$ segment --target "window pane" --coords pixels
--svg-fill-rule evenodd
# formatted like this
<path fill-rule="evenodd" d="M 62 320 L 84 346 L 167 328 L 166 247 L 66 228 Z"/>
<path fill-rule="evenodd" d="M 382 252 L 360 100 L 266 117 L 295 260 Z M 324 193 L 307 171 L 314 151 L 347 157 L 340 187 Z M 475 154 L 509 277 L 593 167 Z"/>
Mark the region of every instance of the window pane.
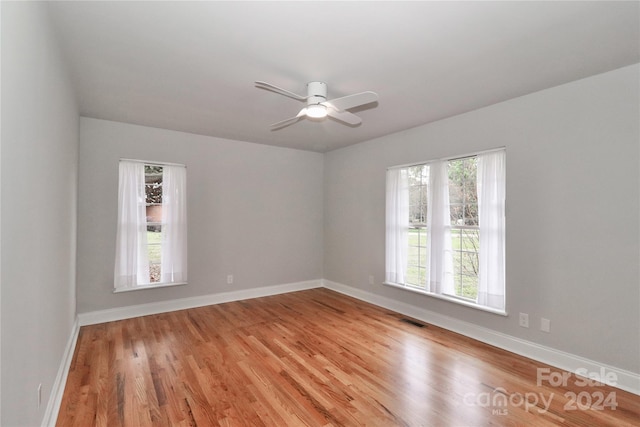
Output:
<path fill-rule="evenodd" d="M 478 273 L 478 252 L 462 252 L 461 274 L 465 276 L 473 277 L 477 277 Z"/>
<path fill-rule="evenodd" d="M 419 206 L 421 203 L 421 189 L 419 185 L 413 185 L 415 186 L 410 185 L 409 190 L 409 202 L 410 206 Z"/>
<path fill-rule="evenodd" d="M 461 297 L 475 300 L 477 295 L 479 236 L 478 228 L 469 229 L 466 227 L 478 227 L 477 191 L 476 187 L 477 167 L 477 157 L 473 157 L 451 160 L 448 165 L 450 209 L 452 245 L 454 268 L 454 281 L 455 295 Z"/>
<path fill-rule="evenodd" d="M 162 203 L 162 166 L 145 165 L 145 183 L 146 201 L 147 205 L 160 204 Z"/>
<path fill-rule="evenodd" d="M 427 233 L 425 228 L 412 228 L 408 230 L 408 244 L 409 242 L 406 284 L 410 284 L 415 286 L 424 287 L 426 274 L 426 257 L 427 251 L 426 247 L 427 239 Z"/>
<path fill-rule="evenodd" d="M 156 226 L 148 226 L 147 237 L 148 254 L 150 274 L 150 282 L 159 282 L 160 280 L 161 247 L 161 238 L 162 234 L 160 225 Z"/>
<path fill-rule="evenodd" d="M 426 231 L 425 227 L 427 218 L 427 201 L 428 165 L 419 165 L 407 168 L 407 174 L 408 178 L 410 206 L 409 213 L 409 222 L 412 226 L 408 231 L 408 256 L 406 284 L 424 288 L 426 273 Z"/>
<path fill-rule="evenodd" d="M 419 271 L 419 282 L 415 285 L 422 288 L 425 288 L 426 284 L 426 268 L 420 268 Z"/>
<path fill-rule="evenodd" d="M 420 165 L 407 168 L 408 176 L 410 213 L 409 214 L 409 222 L 412 224 L 425 224 L 426 220 L 427 190 L 427 165 Z"/>
<path fill-rule="evenodd" d="M 462 246 L 461 249 L 477 253 L 479 250 L 479 229 L 465 229 L 460 231 L 461 241 Z"/>
<path fill-rule="evenodd" d="M 426 267 L 427 261 L 427 233 L 426 229 L 421 229 L 419 235 L 420 233 L 420 242 L 421 242 L 419 262 L 420 262 L 420 266 Z"/>
<path fill-rule="evenodd" d="M 456 295 L 460 296 L 462 292 L 462 277 L 459 273 L 461 270 L 461 252 L 454 250 L 453 254 L 454 276 L 454 287 Z"/>
<path fill-rule="evenodd" d="M 160 282 L 161 245 L 162 225 L 162 189 L 163 167 L 155 165 L 145 165 L 145 182 L 147 231 L 147 245 L 150 275 L 150 283 Z"/>
<path fill-rule="evenodd" d="M 411 285 L 418 286 L 418 285 L 420 281 L 420 268 L 414 265 L 410 265 L 407 270 L 406 283 Z"/>
<path fill-rule="evenodd" d="M 453 228 L 451 232 L 454 268 L 454 281 L 455 295 L 461 297 L 475 300 L 477 296 L 478 273 L 479 259 L 478 261 L 479 243 L 479 229 L 469 229 Z"/>
<path fill-rule="evenodd" d="M 451 225 L 464 225 L 463 205 L 458 205 L 450 204 L 450 209 Z"/>
<path fill-rule="evenodd" d="M 414 266 L 418 266 L 419 264 L 420 253 L 419 252 L 418 247 L 414 246 L 410 246 L 409 248 L 408 255 L 408 265 L 409 267 Z"/>
<path fill-rule="evenodd" d="M 471 299 L 475 301 L 477 298 L 478 276 L 467 276 L 463 275 L 461 278 L 462 285 L 460 294 L 458 296 Z"/>
<path fill-rule="evenodd" d="M 450 171 L 449 194 L 449 198 L 450 204 L 454 205 L 461 205 L 464 201 L 464 197 L 463 190 L 459 184 L 459 182 L 451 178 L 451 171 Z"/>
<path fill-rule="evenodd" d="M 426 269 L 421 267 L 415 266 L 410 266 L 407 271 L 406 284 L 416 287 L 425 288 L 426 274 Z"/>
<path fill-rule="evenodd" d="M 478 206 L 476 202 L 472 204 L 468 204 L 465 206 L 464 221 L 464 225 L 475 226 L 479 225 L 478 218 Z"/>
<path fill-rule="evenodd" d="M 462 225 L 473 226 L 478 225 L 477 194 L 476 182 L 477 172 L 477 159 L 475 156 L 467 158 L 452 160 L 448 162 L 449 188 L 449 197 L 452 225 Z"/>

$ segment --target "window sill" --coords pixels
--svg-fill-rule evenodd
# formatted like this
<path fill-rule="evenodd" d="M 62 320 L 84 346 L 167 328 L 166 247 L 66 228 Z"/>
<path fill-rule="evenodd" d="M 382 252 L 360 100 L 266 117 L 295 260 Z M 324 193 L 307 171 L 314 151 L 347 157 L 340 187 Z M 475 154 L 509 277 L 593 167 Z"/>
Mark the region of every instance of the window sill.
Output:
<path fill-rule="evenodd" d="M 384 285 L 400 289 L 407 291 L 424 295 L 434 298 L 450 302 L 483 311 L 503 316 L 507 316 L 509 314 L 506 311 L 495 309 L 477 304 L 473 302 L 445 295 L 436 294 L 412 287 L 390 282 L 383 282 Z"/>
<path fill-rule="evenodd" d="M 161 288 L 178 286 L 187 285 L 187 282 L 180 283 L 164 283 L 152 284 L 142 285 L 131 288 L 114 289 L 113 293 L 120 293 L 136 291 L 144 290 Z"/>

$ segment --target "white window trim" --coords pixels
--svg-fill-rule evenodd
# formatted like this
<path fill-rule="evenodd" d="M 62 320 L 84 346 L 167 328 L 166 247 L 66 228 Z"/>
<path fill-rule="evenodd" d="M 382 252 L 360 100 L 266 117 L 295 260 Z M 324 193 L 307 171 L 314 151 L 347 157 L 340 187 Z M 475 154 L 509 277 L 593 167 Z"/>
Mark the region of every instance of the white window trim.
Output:
<path fill-rule="evenodd" d="M 428 164 L 440 161 L 448 161 L 462 159 L 477 156 L 481 154 L 502 151 L 506 151 L 506 147 L 500 147 L 496 148 L 467 153 L 467 154 L 446 157 L 424 161 L 422 161 L 387 167 L 387 170 L 407 168 L 413 166 L 428 165 Z"/>
<path fill-rule="evenodd" d="M 150 161 L 137 159 L 121 158 L 120 157 L 119 161 L 124 161 L 131 162 L 140 163 L 151 166 L 173 166 L 182 167 L 186 168 L 186 165 L 177 163 L 162 162 L 156 161 Z"/>
<path fill-rule="evenodd" d="M 114 294 L 144 290 L 162 288 L 187 285 L 189 282 L 177 283 L 165 283 L 155 282 L 152 284 L 139 285 L 132 288 L 126 288 L 114 289 L 113 292 Z"/>
<path fill-rule="evenodd" d="M 383 282 L 384 285 L 423 295 L 437 299 L 446 301 L 476 309 L 503 316 L 508 316 L 508 312 L 487 307 L 459 297 L 451 296 L 444 294 L 440 294 L 429 292 L 413 286 L 389 282 Z"/>

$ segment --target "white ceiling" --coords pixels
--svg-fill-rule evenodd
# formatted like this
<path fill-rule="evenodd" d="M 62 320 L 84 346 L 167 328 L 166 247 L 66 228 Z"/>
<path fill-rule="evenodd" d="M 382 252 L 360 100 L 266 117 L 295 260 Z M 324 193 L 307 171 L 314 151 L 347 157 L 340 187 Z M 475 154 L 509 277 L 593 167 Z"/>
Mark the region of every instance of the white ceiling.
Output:
<path fill-rule="evenodd" d="M 172 2 L 51 2 L 51 13 L 77 92 L 80 115 L 232 139 L 323 152 L 357 143 L 634 63 L 640 62 L 640 2 Z M 363 124 L 353 128 L 330 119 L 318 123 L 306 120 L 273 132 L 269 124 L 294 116 L 304 105 L 300 102 L 253 86 L 255 80 L 263 80 L 304 95 L 307 81 L 326 81 L 330 99 L 369 90 L 379 93 L 379 103 L 350 110 L 362 118 Z"/>

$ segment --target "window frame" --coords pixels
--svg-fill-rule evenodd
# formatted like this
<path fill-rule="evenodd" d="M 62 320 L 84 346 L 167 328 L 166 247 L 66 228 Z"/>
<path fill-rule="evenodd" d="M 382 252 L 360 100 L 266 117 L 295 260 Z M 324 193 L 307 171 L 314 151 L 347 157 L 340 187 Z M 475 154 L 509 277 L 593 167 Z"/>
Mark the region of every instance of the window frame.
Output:
<path fill-rule="evenodd" d="M 504 287 L 505 299 L 505 304 L 504 309 L 498 309 L 477 303 L 477 301 L 457 295 L 452 295 L 448 293 L 440 293 L 432 292 L 421 286 L 409 283 L 396 283 L 385 280 L 383 285 L 392 287 L 446 301 L 503 316 L 508 316 L 506 304 L 506 275 L 505 277 Z M 501 147 L 493 149 L 474 152 L 461 155 L 410 163 L 389 167 L 386 169 L 407 169 L 412 167 L 423 166 L 440 161 L 447 162 L 474 157 L 487 153 L 502 151 L 506 153 L 506 147 Z M 459 225 L 451 225 L 451 230 L 459 229 L 460 230 L 470 229 L 477 230 L 480 234 L 480 224 L 475 226 Z M 416 226 L 409 221 L 409 225 L 408 232 L 412 229 L 427 229 L 427 224 L 419 224 Z M 503 236 L 506 247 L 506 231 Z M 480 254 L 479 246 L 476 254 Z M 407 264 L 410 263 L 407 256 Z M 506 219 L 506 209 L 504 215 Z M 387 243 L 385 241 L 385 248 Z"/>

